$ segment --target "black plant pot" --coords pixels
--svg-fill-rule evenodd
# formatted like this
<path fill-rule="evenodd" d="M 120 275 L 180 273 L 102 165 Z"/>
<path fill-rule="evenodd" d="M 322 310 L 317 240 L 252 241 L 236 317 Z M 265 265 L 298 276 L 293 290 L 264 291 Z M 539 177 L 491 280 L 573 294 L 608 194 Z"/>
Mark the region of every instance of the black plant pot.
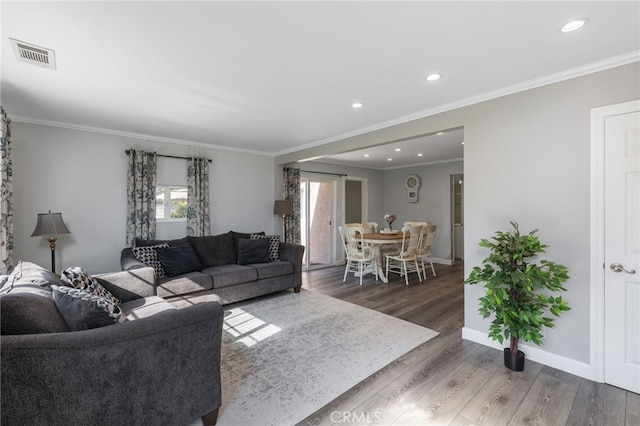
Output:
<path fill-rule="evenodd" d="M 522 351 L 518 351 L 518 355 L 513 356 L 509 348 L 504 348 L 504 366 L 514 371 L 523 371 L 525 363 L 525 355 Z"/>

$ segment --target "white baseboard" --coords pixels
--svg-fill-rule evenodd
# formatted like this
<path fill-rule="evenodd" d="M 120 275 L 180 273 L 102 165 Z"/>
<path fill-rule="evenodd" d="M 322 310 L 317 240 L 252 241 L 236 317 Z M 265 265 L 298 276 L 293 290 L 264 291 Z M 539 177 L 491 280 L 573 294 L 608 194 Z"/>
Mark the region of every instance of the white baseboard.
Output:
<path fill-rule="evenodd" d="M 519 349 L 526 354 L 527 359 L 582 377 L 594 381 L 599 381 L 591 377 L 592 369 L 589 364 L 544 351 L 540 347 L 519 343 Z M 506 346 L 489 338 L 487 333 L 480 332 L 463 326 L 462 331 L 462 338 L 474 342 L 501 350 Z"/>

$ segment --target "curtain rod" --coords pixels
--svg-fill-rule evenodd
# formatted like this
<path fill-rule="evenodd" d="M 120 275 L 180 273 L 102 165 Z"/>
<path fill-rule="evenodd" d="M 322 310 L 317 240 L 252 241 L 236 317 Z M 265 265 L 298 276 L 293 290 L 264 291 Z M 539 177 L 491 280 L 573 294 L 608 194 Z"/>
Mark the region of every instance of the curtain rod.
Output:
<path fill-rule="evenodd" d="M 157 154 L 156 152 L 156 156 L 159 157 L 171 158 L 188 160 L 189 158 L 190 157 L 177 156 L 169 155 Z M 208 163 L 212 163 L 212 161 L 211 159 L 207 159 Z M 130 150 L 125 150 L 125 154 L 126 152 L 128 154 Z"/>
<path fill-rule="evenodd" d="M 305 170 L 300 170 L 300 172 L 310 173 L 323 174 L 328 175 L 332 175 L 342 177 L 348 176 L 347 174 L 343 174 L 326 172 L 311 171 Z"/>

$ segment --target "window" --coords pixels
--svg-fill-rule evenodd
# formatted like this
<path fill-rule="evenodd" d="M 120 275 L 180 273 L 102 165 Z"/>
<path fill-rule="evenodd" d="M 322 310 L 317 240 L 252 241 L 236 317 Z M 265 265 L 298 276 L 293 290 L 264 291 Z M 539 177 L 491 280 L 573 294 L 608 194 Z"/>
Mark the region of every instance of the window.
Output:
<path fill-rule="evenodd" d="M 187 209 L 187 186 L 171 185 L 160 185 L 156 187 L 156 221 L 186 221 Z"/>

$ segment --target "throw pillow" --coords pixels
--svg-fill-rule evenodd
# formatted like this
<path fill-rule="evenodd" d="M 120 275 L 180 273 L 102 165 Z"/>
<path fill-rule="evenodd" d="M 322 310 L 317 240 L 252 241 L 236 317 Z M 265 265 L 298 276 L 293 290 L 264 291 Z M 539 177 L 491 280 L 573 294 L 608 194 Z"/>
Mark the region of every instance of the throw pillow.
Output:
<path fill-rule="evenodd" d="M 166 243 L 150 246 L 132 247 L 132 251 L 135 257 L 146 265 L 154 268 L 157 279 L 158 278 L 164 277 L 165 273 L 163 269 L 161 264 L 158 259 L 156 249 L 166 247 L 170 246 Z"/>
<path fill-rule="evenodd" d="M 264 263 L 269 262 L 269 239 L 238 239 L 238 251 L 239 251 L 237 263 L 241 265 Z"/>
<path fill-rule="evenodd" d="M 230 230 L 228 233 L 211 236 L 200 236 L 196 237 L 192 236 L 186 237 L 192 246 L 200 261 L 203 268 L 236 263 L 236 255 L 233 246 L 233 235 Z"/>
<path fill-rule="evenodd" d="M 277 235 L 252 234 L 250 238 L 253 239 L 269 239 L 269 244 L 268 248 L 269 256 L 269 261 L 272 262 L 279 261 L 279 253 L 280 237 Z"/>
<path fill-rule="evenodd" d="M 126 317 L 122 313 L 121 308 L 105 297 L 94 295 L 85 290 L 78 289 L 70 287 L 52 285 L 54 302 L 68 326 L 73 331 L 78 331 L 96 328 L 112 324 L 126 321 Z"/>
<path fill-rule="evenodd" d="M 68 267 L 61 273 L 61 279 L 64 283 L 69 285 L 74 288 L 88 291 L 91 294 L 107 298 L 114 304 L 120 304 L 120 300 L 115 297 L 95 279 L 80 267 Z"/>
<path fill-rule="evenodd" d="M 202 266 L 198 257 L 190 244 L 188 243 L 179 246 L 159 248 L 156 250 L 158 258 L 161 264 L 166 276 L 171 277 L 187 273 L 201 270 Z"/>

